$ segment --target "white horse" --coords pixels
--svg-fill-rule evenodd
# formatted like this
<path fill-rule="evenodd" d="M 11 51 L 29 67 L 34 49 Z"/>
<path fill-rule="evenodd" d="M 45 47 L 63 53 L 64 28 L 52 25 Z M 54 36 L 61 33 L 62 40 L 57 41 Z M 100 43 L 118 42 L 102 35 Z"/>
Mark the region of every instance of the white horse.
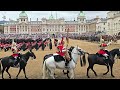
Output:
<path fill-rule="evenodd" d="M 68 63 L 69 68 L 65 68 L 65 61 L 64 60 L 62 61 L 56 62 L 54 58 L 54 55 L 57 55 L 55 54 L 51 55 L 51 56 L 45 59 L 44 57 L 43 68 L 43 79 L 44 79 L 48 78 L 45 76 L 49 75 L 52 79 L 55 79 L 54 74 L 55 69 L 57 69 L 68 70 L 70 74 L 70 79 L 74 79 L 74 70 L 77 63 L 77 62 L 79 56 L 84 54 L 84 51 L 80 48 L 77 46 L 75 48 L 74 46 L 72 50 L 71 51 L 71 58 L 72 58 L 70 62 L 69 60 L 69 65 Z M 86 63 L 86 61 L 85 63 L 83 59 L 84 66 Z M 84 58 L 85 60 L 85 57 Z M 81 58 L 80 59 L 81 61 Z"/>

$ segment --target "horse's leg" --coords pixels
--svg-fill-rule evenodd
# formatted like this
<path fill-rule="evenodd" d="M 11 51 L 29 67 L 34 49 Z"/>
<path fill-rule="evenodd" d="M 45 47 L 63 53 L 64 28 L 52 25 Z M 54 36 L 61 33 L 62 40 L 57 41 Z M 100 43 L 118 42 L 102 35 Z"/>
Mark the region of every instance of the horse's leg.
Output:
<path fill-rule="evenodd" d="M 87 77 L 90 78 L 88 72 L 89 72 L 90 66 L 88 66 L 87 71 Z"/>
<path fill-rule="evenodd" d="M 26 75 L 25 68 L 24 66 L 23 71 L 26 79 L 28 79 Z"/>
<path fill-rule="evenodd" d="M 52 69 L 48 72 L 50 72 L 50 77 L 53 79 L 55 79 L 54 74 L 55 69 Z"/>
<path fill-rule="evenodd" d="M 94 69 L 93 70 L 93 66 L 92 65 L 91 69 L 94 73 L 96 77 L 97 75 Z"/>
<path fill-rule="evenodd" d="M 68 70 L 66 73 L 63 69 L 63 73 L 66 74 L 67 74 Z"/>
<path fill-rule="evenodd" d="M 68 75 L 67 76 L 69 79 L 70 77 L 69 78 L 69 73 L 68 69 L 66 73 L 63 69 L 63 73 Z"/>
<path fill-rule="evenodd" d="M 50 75 L 50 71 L 48 69 L 46 70 L 46 78 L 45 79 L 48 79 L 49 75 Z M 54 73 L 55 74 L 55 73 Z M 55 76 L 55 75 L 54 76 Z"/>
<path fill-rule="evenodd" d="M 11 76 L 9 72 L 8 71 L 10 67 L 11 66 L 7 67 L 6 72 L 8 73 L 10 80 L 11 78 Z"/>
<path fill-rule="evenodd" d="M 2 74 L 2 79 L 4 79 L 3 76 L 4 70 L 5 72 L 5 67 L 3 67 Z"/>
<path fill-rule="evenodd" d="M 114 77 L 115 77 L 113 74 L 112 68 L 113 70 L 113 64 L 110 64 L 111 72 L 111 76 Z"/>
<path fill-rule="evenodd" d="M 103 73 L 103 75 L 106 75 L 109 71 L 109 66 L 107 66 L 107 72 Z"/>
<path fill-rule="evenodd" d="M 18 74 L 17 73 L 16 79 L 18 79 L 18 75 L 19 75 L 22 69 L 23 68 L 20 68 Z"/>
<path fill-rule="evenodd" d="M 69 75 L 69 71 L 67 69 L 67 77 L 70 78 Z"/>
<path fill-rule="evenodd" d="M 69 69 L 70 75 L 70 79 L 74 79 L 74 70 L 72 68 L 70 71 Z"/>

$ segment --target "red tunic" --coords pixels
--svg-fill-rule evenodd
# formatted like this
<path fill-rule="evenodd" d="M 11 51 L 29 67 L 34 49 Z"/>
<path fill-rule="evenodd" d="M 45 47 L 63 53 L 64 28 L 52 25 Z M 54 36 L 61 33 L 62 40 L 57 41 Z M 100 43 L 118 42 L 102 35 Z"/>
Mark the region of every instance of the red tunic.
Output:
<path fill-rule="evenodd" d="M 98 54 L 103 54 L 101 55 L 106 54 L 106 51 L 101 49 L 101 50 L 98 51 Z"/>
<path fill-rule="evenodd" d="M 18 57 L 18 54 L 13 54 L 11 55 L 15 58 Z"/>
<path fill-rule="evenodd" d="M 65 54 L 65 53 L 61 51 L 64 49 L 64 46 L 63 45 L 60 45 L 56 47 L 60 50 L 59 52 L 55 52 L 58 54 L 62 56 L 66 55 Z"/>

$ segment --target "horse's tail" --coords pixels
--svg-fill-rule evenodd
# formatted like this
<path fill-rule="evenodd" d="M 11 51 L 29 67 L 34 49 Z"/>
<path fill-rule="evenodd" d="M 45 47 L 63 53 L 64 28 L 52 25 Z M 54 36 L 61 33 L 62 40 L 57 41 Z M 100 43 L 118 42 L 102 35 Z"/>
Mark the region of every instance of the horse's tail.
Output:
<path fill-rule="evenodd" d="M 80 56 L 80 64 L 82 68 L 83 65 L 81 55 Z"/>
<path fill-rule="evenodd" d="M 86 51 L 82 58 L 81 57 L 80 55 L 80 61 L 81 67 L 86 65 L 86 61 L 85 54 L 88 54 L 89 55 L 88 51 L 87 53 Z"/>
<path fill-rule="evenodd" d="M 83 60 L 83 64 L 85 67 L 86 63 L 85 53 L 82 58 Z"/>
<path fill-rule="evenodd" d="M 44 80 L 46 76 L 46 72 L 47 68 L 46 65 L 46 61 L 44 61 L 43 66 L 43 78 Z"/>

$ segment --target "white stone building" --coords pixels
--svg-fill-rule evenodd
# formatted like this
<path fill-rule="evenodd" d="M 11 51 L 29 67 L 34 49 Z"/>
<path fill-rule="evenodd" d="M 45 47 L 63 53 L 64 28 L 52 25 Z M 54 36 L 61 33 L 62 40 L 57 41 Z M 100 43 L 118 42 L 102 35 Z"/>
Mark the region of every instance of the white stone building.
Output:
<path fill-rule="evenodd" d="M 107 18 L 99 18 L 96 24 L 96 29 L 97 33 L 98 31 L 103 32 L 106 34 L 107 34 Z"/>
<path fill-rule="evenodd" d="M 26 11 L 22 11 L 19 15 L 19 19 L 18 17 L 17 21 L 11 21 L 4 23 L 4 34 L 27 34 L 31 35 L 32 34 L 47 33 L 52 33 L 50 34 L 57 33 L 63 33 L 67 32 L 68 29 L 69 31 L 69 33 L 75 33 L 79 34 L 84 33 L 88 31 L 89 31 L 89 23 L 86 22 L 86 18 L 84 13 L 82 12 L 84 11 L 80 11 L 80 12 L 77 17 L 77 20 L 75 21 L 76 20 L 72 21 L 65 21 L 65 19 L 64 18 L 54 19 L 53 15 L 51 14 L 52 15 L 48 18 L 50 19 L 42 18 L 40 22 L 38 19 L 38 17 L 36 21 L 31 21 L 31 18 L 29 22 L 28 17 L 26 13 L 24 12 Z"/>
<path fill-rule="evenodd" d="M 120 34 L 120 11 L 109 11 L 107 14 L 107 34 L 110 35 L 116 35 Z"/>

